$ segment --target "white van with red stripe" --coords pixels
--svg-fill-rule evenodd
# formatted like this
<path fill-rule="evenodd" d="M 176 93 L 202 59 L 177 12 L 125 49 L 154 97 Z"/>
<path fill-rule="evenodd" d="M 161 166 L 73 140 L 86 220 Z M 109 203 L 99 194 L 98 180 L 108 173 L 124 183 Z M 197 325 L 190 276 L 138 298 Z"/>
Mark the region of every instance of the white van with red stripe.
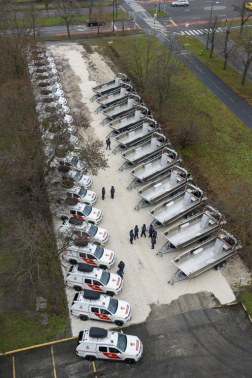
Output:
<path fill-rule="evenodd" d="M 97 245 L 80 239 L 76 239 L 72 245 L 68 246 L 62 254 L 62 258 L 74 265 L 78 263 L 84 263 L 98 267 L 102 269 L 108 269 L 112 268 L 116 261 L 116 257 L 113 251 L 109 250 Z"/>
<path fill-rule="evenodd" d="M 66 278 L 65 282 L 67 286 L 73 287 L 76 291 L 80 291 L 84 289 L 87 289 L 100 292 L 101 293 L 105 293 L 111 296 L 119 294 L 121 292 L 123 285 L 123 280 L 118 274 L 110 273 L 108 271 L 98 268 L 96 268 L 87 264 L 81 263 L 71 267 Z"/>
<path fill-rule="evenodd" d="M 102 211 L 87 204 L 83 203 L 81 203 L 78 199 L 74 198 L 67 197 L 65 201 L 65 204 L 60 204 L 56 207 L 55 216 L 61 218 L 62 220 L 72 218 L 70 217 L 79 218 L 84 221 L 88 221 L 89 223 L 97 225 L 101 222 L 103 216 Z"/>
<path fill-rule="evenodd" d="M 143 345 L 139 338 L 135 336 L 127 335 L 123 334 L 123 332 L 109 331 L 102 328 L 95 327 L 91 327 L 90 330 L 84 330 L 79 333 L 78 342 L 76 349 L 77 356 L 83 357 L 90 361 L 94 361 L 97 359 L 124 361 L 129 364 L 133 364 L 141 358 L 143 353 Z"/>
<path fill-rule="evenodd" d="M 86 290 L 81 293 L 76 293 L 72 303 L 71 310 L 70 309 L 71 314 L 77 316 L 80 320 L 85 321 L 90 319 L 116 323 L 117 326 L 121 326 L 127 323 L 131 320 L 132 316 L 132 309 L 128 302 L 122 301 L 110 296 L 105 295 L 94 291 Z"/>

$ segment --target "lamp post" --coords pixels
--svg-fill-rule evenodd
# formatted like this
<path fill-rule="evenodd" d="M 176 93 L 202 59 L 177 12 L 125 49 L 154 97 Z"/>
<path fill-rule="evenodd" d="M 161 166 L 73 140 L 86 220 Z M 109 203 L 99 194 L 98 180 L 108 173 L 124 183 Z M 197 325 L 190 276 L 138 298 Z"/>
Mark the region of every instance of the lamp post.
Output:
<path fill-rule="evenodd" d="M 164 1 L 164 15 L 165 13 L 165 0 Z"/>
<path fill-rule="evenodd" d="M 209 35 L 210 31 L 211 18 L 212 14 L 212 10 L 214 2 L 212 2 L 211 7 L 210 18 L 208 32 L 207 39 L 206 50 L 208 50 Z M 220 3 L 218 1 L 217 0 L 216 4 Z"/>
<path fill-rule="evenodd" d="M 114 31 L 114 0 L 113 1 L 113 33 Z"/>
<path fill-rule="evenodd" d="M 160 0 L 159 1 L 159 14 L 160 12 Z"/>
<path fill-rule="evenodd" d="M 242 280 L 246 277 L 243 276 L 241 277 L 239 277 L 239 281 L 240 279 L 239 284 L 239 285 L 237 293 L 237 298 L 239 294 L 239 293 Z"/>
<path fill-rule="evenodd" d="M 156 18 L 157 16 L 157 3 L 155 3 L 156 11 Z"/>

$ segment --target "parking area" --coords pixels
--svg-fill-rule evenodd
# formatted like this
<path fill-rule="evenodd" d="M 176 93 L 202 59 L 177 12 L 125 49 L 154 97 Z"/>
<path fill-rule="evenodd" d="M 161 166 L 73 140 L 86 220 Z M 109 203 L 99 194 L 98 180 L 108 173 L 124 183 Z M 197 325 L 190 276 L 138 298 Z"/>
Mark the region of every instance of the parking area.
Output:
<path fill-rule="evenodd" d="M 137 335 L 143 343 L 144 351 L 142 359 L 134 365 L 130 366 L 124 363 L 110 362 L 100 360 L 93 363 L 75 356 L 76 338 L 7 355 L 0 356 L 0 378 L 98 378 L 125 377 L 140 378 L 167 377 L 172 378 L 205 377 L 224 378 L 251 377 L 252 333 L 251 323 L 241 305 L 236 305 L 214 309 L 204 309 L 171 315 L 168 306 L 165 319 L 151 320 L 138 325 L 133 325 L 123 329 L 126 334 Z"/>

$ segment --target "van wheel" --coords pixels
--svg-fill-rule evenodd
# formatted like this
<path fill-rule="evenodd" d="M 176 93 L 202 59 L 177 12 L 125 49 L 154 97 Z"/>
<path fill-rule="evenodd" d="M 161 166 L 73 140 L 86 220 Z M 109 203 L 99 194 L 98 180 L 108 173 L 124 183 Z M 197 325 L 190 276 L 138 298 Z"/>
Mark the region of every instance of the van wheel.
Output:
<path fill-rule="evenodd" d="M 96 357 L 94 356 L 87 355 L 86 358 L 88 361 L 95 361 L 96 359 Z"/>
<path fill-rule="evenodd" d="M 113 295 L 114 297 L 114 293 L 110 292 L 106 292 L 106 294 L 112 297 Z"/>
<path fill-rule="evenodd" d="M 220 265 L 216 265 L 215 268 L 215 270 L 219 270 L 221 266 Z"/>
<path fill-rule="evenodd" d="M 67 220 L 68 220 L 68 217 L 66 216 L 62 216 L 61 219 L 62 221 Z"/>
<path fill-rule="evenodd" d="M 71 265 L 76 265 L 77 263 L 77 261 L 75 260 L 70 259 L 69 262 Z"/>
<path fill-rule="evenodd" d="M 85 321 L 87 321 L 89 319 L 88 316 L 84 315 L 81 315 L 79 316 L 80 320 Z"/>
<path fill-rule="evenodd" d="M 123 326 L 124 323 L 121 321 L 115 321 L 115 324 L 118 326 Z"/>
<path fill-rule="evenodd" d="M 135 360 L 133 359 L 125 359 L 125 361 L 126 363 L 131 365 L 135 363 Z"/>
<path fill-rule="evenodd" d="M 227 262 L 225 261 L 224 260 L 221 264 L 220 263 L 221 267 L 225 267 Z"/>
<path fill-rule="evenodd" d="M 82 288 L 78 286 L 75 286 L 73 287 L 75 291 L 79 292 L 83 289 Z"/>
<path fill-rule="evenodd" d="M 100 265 L 99 268 L 105 270 L 107 270 L 107 266 L 104 265 Z"/>

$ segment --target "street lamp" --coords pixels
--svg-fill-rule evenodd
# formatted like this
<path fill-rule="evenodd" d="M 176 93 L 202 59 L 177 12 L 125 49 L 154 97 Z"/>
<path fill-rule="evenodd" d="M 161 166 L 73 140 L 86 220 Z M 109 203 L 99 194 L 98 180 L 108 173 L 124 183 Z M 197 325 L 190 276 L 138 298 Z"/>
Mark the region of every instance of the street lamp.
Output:
<path fill-rule="evenodd" d="M 160 12 L 160 0 L 159 1 L 159 14 Z"/>
<path fill-rule="evenodd" d="M 114 31 L 114 0 L 113 1 L 113 33 Z"/>
<path fill-rule="evenodd" d="M 212 10 L 214 2 L 212 2 L 211 7 L 210 18 L 208 32 L 207 39 L 206 50 L 208 50 L 209 35 L 210 31 L 211 18 L 212 14 Z M 217 4 L 220 2 L 218 1 L 215 3 Z"/>

